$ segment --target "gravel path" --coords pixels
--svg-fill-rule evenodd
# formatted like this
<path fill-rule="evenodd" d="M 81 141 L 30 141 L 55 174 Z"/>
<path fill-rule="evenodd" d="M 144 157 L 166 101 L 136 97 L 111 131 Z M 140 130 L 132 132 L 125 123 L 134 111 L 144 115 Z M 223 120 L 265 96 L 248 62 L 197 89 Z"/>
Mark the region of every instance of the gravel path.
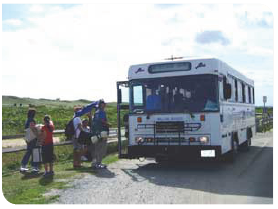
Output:
<path fill-rule="evenodd" d="M 157 164 L 152 160 L 148 160 L 141 162 L 138 160 L 121 160 L 108 166 L 107 170 L 100 170 L 95 174 L 86 174 L 84 178 L 72 181 L 73 188 L 57 191 L 61 198 L 55 203 L 68 204 L 179 204 L 196 203 L 200 204 L 213 203 L 273 203 L 273 161 L 272 134 L 254 139 L 251 149 L 248 153 L 239 153 L 236 163 L 232 164 L 210 162 L 188 163 L 171 165 L 167 164 Z"/>

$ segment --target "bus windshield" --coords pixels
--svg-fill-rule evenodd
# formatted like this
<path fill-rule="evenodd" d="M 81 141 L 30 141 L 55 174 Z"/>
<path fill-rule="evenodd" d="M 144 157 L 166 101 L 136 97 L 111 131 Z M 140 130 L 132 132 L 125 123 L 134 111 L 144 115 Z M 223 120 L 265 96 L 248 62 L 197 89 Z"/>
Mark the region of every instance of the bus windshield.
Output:
<path fill-rule="evenodd" d="M 195 112 L 219 111 L 218 92 L 218 77 L 214 75 L 194 75 L 192 76 L 166 77 L 161 78 L 141 79 L 131 81 L 130 86 L 131 100 L 131 113 L 154 113 L 158 112 L 163 113 Z"/>

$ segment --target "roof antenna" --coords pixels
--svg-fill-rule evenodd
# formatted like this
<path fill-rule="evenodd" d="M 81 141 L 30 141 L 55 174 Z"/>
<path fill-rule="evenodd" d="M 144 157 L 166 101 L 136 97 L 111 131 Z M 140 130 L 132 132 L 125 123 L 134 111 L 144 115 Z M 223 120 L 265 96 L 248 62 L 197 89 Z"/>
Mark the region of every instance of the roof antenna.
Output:
<path fill-rule="evenodd" d="M 170 60 L 174 61 L 174 59 L 181 59 L 185 57 L 174 57 L 172 54 L 170 58 L 165 58 L 165 60 Z"/>

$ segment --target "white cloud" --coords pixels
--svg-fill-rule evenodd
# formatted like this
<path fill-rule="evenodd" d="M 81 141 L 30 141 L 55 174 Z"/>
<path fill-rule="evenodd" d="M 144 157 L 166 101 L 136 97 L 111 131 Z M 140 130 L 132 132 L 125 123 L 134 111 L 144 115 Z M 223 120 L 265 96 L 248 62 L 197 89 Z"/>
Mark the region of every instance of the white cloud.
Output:
<path fill-rule="evenodd" d="M 29 10 L 33 12 L 45 12 L 43 17 L 31 16 L 26 17 L 32 27 L 3 33 L 3 75 L 13 75 L 22 76 L 25 80 L 38 76 L 37 88 L 41 94 L 48 94 L 51 98 L 74 99 L 82 98 L 87 99 L 103 98 L 112 101 L 116 100 L 115 86 L 116 80 L 126 80 L 129 65 L 161 59 L 172 56 L 194 56 L 211 55 L 232 62 L 236 61 L 231 58 L 242 55 L 243 61 L 247 56 L 250 60 L 254 56 L 272 57 L 272 50 L 273 38 L 272 29 L 266 29 L 254 27 L 247 30 L 238 24 L 238 18 L 243 18 L 244 11 L 250 11 L 250 18 L 257 13 L 258 7 L 254 12 L 251 7 L 227 5 L 201 5 L 193 4 L 162 8 L 148 4 L 91 4 L 87 5 L 80 5 L 66 9 L 56 6 L 45 8 L 41 5 L 33 5 Z M 231 44 L 224 46 L 219 43 L 204 45 L 196 43 L 196 35 L 205 31 L 219 31 Z M 28 84 L 21 87 L 25 94 L 31 94 L 34 90 Z M 50 81 L 49 91 L 45 91 L 45 81 Z M 244 61 L 235 63 L 248 69 Z M 271 71 L 271 67 L 264 67 L 262 62 L 260 67 Z M 259 76 L 254 77 L 259 82 L 263 79 Z M 6 88 L 6 93 L 9 94 L 9 88 Z M 263 10 L 262 14 L 266 14 L 267 10 Z M 89 86 L 86 91 L 83 86 Z"/>
<path fill-rule="evenodd" d="M 44 12 L 44 7 L 41 5 L 32 5 L 29 10 L 31 12 L 36 13 L 40 13 Z"/>
<path fill-rule="evenodd" d="M 14 26 L 21 26 L 22 25 L 22 21 L 19 19 L 6 19 L 8 20 L 4 20 L 3 23 L 4 24 Z"/>

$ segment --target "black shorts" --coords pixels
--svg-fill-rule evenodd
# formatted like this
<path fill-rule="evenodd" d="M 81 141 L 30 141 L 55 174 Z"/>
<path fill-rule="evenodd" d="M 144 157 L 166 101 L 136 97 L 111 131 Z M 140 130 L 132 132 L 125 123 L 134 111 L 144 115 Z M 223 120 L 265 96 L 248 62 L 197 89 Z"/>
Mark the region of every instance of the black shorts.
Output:
<path fill-rule="evenodd" d="M 44 164 L 47 163 L 52 163 L 54 159 L 53 157 L 54 153 L 53 150 L 54 152 L 54 148 L 53 144 L 49 144 L 47 145 L 43 145 L 42 148 L 42 160 Z"/>

